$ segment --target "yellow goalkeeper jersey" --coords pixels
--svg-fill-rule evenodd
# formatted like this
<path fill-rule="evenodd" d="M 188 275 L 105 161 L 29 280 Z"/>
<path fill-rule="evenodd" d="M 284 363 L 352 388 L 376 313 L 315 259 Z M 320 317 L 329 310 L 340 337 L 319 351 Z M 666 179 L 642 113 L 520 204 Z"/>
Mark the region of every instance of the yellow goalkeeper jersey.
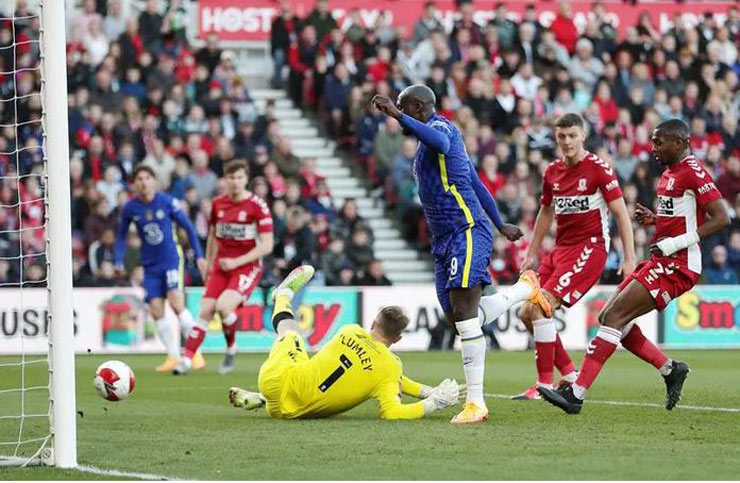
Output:
<path fill-rule="evenodd" d="M 267 409 L 271 416 L 283 418 L 318 418 L 331 416 L 346 411 L 371 398 L 377 399 L 380 417 L 384 419 L 415 419 L 424 416 L 423 403 L 401 404 L 400 392 L 419 397 L 422 385 L 402 376 L 402 362 L 383 344 L 375 340 L 362 327 L 353 324 L 345 326 L 311 359 L 305 352 L 303 341 L 297 333 L 289 333 L 276 343 L 260 372 L 260 388 L 267 400 Z M 271 400 L 279 397 L 279 401 Z"/>

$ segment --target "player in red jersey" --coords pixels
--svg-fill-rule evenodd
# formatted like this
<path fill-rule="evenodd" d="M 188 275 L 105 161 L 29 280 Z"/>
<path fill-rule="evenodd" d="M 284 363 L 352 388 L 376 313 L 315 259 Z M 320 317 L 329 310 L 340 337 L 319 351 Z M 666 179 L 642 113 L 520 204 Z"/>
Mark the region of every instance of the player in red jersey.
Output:
<path fill-rule="evenodd" d="M 631 222 L 615 172 L 609 164 L 584 149 L 586 135 L 584 122 L 579 114 L 564 114 L 556 121 L 555 138 L 563 157 L 548 166 L 544 176 L 540 209 L 536 221 L 532 241 L 522 266 L 522 271 L 531 268 L 545 236 L 549 231 L 554 217 L 557 224 L 555 249 L 540 262 L 539 274 L 542 290 L 554 309 L 562 306 L 571 307 L 598 281 L 604 269 L 609 247 L 609 211 L 616 219 L 624 249 L 624 260 L 619 270 L 625 277 L 631 273 L 636 263 Z M 519 315 L 535 341 L 537 382 L 522 394 L 512 397 L 518 400 L 540 399 L 537 386 L 552 387 L 554 367 L 561 373 L 563 382 L 573 383 L 577 375 L 575 366 L 564 348 L 556 329 L 554 320 L 535 304 L 525 303 Z"/>
<path fill-rule="evenodd" d="M 689 129 L 682 121 L 674 119 L 661 122 L 652 133 L 653 155 L 666 168 L 659 180 L 657 189 L 658 205 L 656 214 L 638 204 L 636 212 L 636 221 L 645 226 L 656 225 L 655 242 L 650 248 L 651 258 L 640 263 L 632 275 L 623 281 L 616 293 L 612 295 L 599 315 L 601 327 L 589 346 L 578 377 L 573 385 L 554 390 L 542 387 L 538 389 L 547 401 L 571 414 L 579 413 L 588 390 L 606 362 L 620 343 L 631 352 L 659 370 L 666 384 L 666 409 L 671 410 L 680 400 L 683 384 L 689 372 L 687 363 L 672 360 L 646 338 L 633 320 L 655 309 L 662 311 L 669 302 L 692 288 L 699 279 L 701 272 L 701 254 L 699 241 L 715 234 L 729 224 L 729 217 L 719 192 L 705 168 L 690 154 Z"/>
<path fill-rule="evenodd" d="M 205 292 L 202 299 L 199 320 L 189 332 L 183 361 L 173 370 L 173 374 L 186 374 L 192 366 L 192 358 L 202 343 L 206 333 L 208 323 L 217 311 L 220 316 L 226 341 L 226 353 L 219 372 L 224 375 L 233 371 L 236 348 L 235 340 L 237 316 L 235 311 L 250 295 L 259 282 L 262 272 L 262 257 L 271 253 L 273 248 L 273 223 L 268 206 L 263 200 L 246 189 L 248 178 L 248 167 L 244 161 L 236 160 L 226 165 L 224 169 L 227 190 L 227 194 L 213 199 L 209 224 L 210 228 L 206 251 L 209 272 L 207 276 Z"/>

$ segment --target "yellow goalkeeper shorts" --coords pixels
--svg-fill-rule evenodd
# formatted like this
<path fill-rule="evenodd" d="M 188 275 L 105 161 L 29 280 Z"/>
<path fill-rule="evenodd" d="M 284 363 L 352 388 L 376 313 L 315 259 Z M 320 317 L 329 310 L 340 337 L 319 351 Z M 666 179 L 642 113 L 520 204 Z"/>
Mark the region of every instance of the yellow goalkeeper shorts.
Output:
<path fill-rule="evenodd" d="M 274 342 L 267 359 L 262 365 L 259 372 L 258 381 L 259 392 L 266 398 L 266 410 L 271 417 L 282 418 L 281 405 L 281 400 L 285 384 L 289 373 L 298 365 L 309 360 L 302 337 L 297 332 L 289 332 Z"/>

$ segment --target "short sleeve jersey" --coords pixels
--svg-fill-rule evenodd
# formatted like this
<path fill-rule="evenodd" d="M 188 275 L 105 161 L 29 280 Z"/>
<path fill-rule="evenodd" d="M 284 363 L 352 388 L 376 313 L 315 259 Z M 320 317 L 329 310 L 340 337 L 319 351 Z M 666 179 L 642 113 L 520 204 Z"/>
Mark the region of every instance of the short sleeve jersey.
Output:
<path fill-rule="evenodd" d="M 257 238 L 260 234 L 273 232 L 273 222 L 269 208 L 263 199 L 248 191 L 246 197 L 239 201 L 234 201 L 226 195 L 219 196 L 213 199 L 210 220 L 210 224 L 214 229 L 218 247 L 217 258 L 231 258 L 243 255 L 255 247 Z"/>
<path fill-rule="evenodd" d="M 688 156 L 681 161 L 667 168 L 659 179 L 657 193 L 656 228 L 655 239 L 678 236 L 695 230 L 704 223 L 705 215 L 704 207 L 709 203 L 722 197 L 720 192 L 715 185 L 710 175 L 701 163 L 693 156 Z M 672 255 L 683 266 L 700 275 L 702 268 L 702 258 L 699 244 L 695 244 Z"/>
<path fill-rule="evenodd" d="M 623 196 L 615 171 L 611 166 L 593 153 L 588 152 L 580 162 L 571 167 L 562 158 L 550 164 L 545 171 L 540 205 L 554 207 L 554 214 L 557 226 L 556 233 L 556 245 L 561 246 L 576 245 L 589 242 L 602 244 L 607 251 L 609 244 L 609 226 L 608 203 Z"/>

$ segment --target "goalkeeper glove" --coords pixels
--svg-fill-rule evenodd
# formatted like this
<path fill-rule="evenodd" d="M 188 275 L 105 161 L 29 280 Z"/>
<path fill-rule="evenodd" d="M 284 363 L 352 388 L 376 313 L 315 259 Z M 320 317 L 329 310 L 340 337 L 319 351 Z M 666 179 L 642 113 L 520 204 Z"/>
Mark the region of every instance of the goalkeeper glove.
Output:
<path fill-rule="evenodd" d="M 685 234 L 673 237 L 665 238 L 657 242 L 656 244 L 664 256 L 669 256 L 679 251 L 699 242 L 700 238 L 697 232 L 693 231 Z"/>
<path fill-rule="evenodd" d="M 426 415 L 431 412 L 449 407 L 457 403 L 460 395 L 460 387 L 455 380 L 446 379 L 432 390 L 428 398 L 427 398 L 422 401 Z"/>

